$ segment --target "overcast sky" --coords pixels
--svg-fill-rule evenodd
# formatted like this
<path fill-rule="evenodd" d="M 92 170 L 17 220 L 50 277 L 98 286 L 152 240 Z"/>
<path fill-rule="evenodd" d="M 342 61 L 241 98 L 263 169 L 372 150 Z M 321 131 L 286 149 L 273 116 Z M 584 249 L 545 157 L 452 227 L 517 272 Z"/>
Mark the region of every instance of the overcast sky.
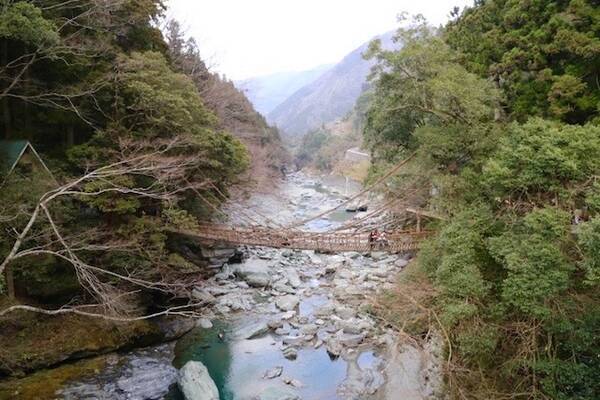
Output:
<path fill-rule="evenodd" d="M 187 34 L 197 39 L 203 56 L 215 71 L 226 74 L 231 79 L 240 79 L 284 71 L 304 70 L 323 64 L 335 63 L 348 53 L 376 35 L 397 28 L 396 16 L 401 12 L 422 13 L 435 25 L 447 21 L 450 10 L 455 6 L 462 7 L 473 4 L 471 0 L 275 0 L 168 0 L 168 15 L 180 21 Z"/>

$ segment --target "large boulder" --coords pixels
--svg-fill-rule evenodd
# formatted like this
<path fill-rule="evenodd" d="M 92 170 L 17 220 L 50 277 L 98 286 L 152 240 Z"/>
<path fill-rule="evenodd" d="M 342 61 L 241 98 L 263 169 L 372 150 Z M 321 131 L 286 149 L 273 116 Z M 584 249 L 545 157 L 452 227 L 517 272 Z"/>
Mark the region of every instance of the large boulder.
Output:
<path fill-rule="evenodd" d="M 280 309 L 284 311 L 289 311 L 293 310 L 297 307 L 299 303 L 299 299 L 297 296 L 291 295 L 285 295 L 277 298 L 275 302 L 276 306 Z"/>
<path fill-rule="evenodd" d="M 286 277 L 289 284 L 291 286 L 294 288 L 298 288 L 302 283 L 299 274 L 294 269 L 290 269 L 286 271 L 285 270 L 284 276 Z"/>
<path fill-rule="evenodd" d="M 219 400 L 219 395 L 217 387 L 215 383 L 210 376 L 206 367 L 200 361 L 188 361 L 185 365 L 179 372 L 178 385 L 186 400 Z"/>
<path fill-rule="evenodd" d="M 268 332 L 270 329 L 266 321 L 256 321 L 258 322 L 251 323 L 243 326 L 239 328 L 234 332 L 233 336 L 238 339 L 251 339 L 262 335 Z"/>
<path fill-rule="evenodd" d="M 268 286 L 271 280 L 269 266 L 267 261 L 253 258 L 254 259 L 249 259 L 235 268 L 235 274 L 239 277 L 247 282 L 250 286 L 257 287 L 263 287 Z"/>

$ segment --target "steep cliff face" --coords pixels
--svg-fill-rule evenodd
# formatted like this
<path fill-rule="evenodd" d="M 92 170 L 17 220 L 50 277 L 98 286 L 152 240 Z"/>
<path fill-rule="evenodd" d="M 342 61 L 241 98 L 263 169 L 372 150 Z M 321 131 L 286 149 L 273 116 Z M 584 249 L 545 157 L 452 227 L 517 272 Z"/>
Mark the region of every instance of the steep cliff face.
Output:
<path fill-rule="evenodd" d="M 176 67 L 182 72 L 191 77 L 199 91 L 206 105 L 217 117 L 219 128 L 232 134 L 243 142 L 248 150 L 250 157 L 250 167 L 241 180 L 249 182 L 272 178 L 280 175 L 282 166 L 287 162 L 289 157 L 281 143 L 278 130 L 270 126 L 262 115 L 258 113 L 243 91 L 236 88 L 233 82 L 210 70 L 200 56 L 200 51 L 194 39 L 186 39 L 179 24 L 175 21 L 170 21 L 166 31 L 166 36 L 169 47 L 169 55 Z"/>
<path fill-rule="evenodd" d="M 295 136 L 301 136 L 327 123 L 344 116 L 351 111 L 360 95 L 365 90 L 367 83 L 367 77 L 374 62 L 363 59 L 363 53 L 367 50 L 369 43 L 365 43 L 345 57 L 337 64 L 313 82 L 301 88 L 267 115 L 267 120 L 278 127 L 284 135 Z M 387 33 L 378 37 L 382 42 L 384 47 L 392 47 L 392 33 Z"/>
<path fill-rule="evenodd" d="M 250 167 L 243 179 L 255 183 L 280 176 L 282 166 L 289 162 L 290 157 L 282 144 L 278 129 L 270 126 L 262 115 L 258 113 L 243 92 L 237 89 L 233 82 L 220 79 L 217 75 L 212 75 L 206 91 L 207 106 L 213 110 L 218 117 L 222 128 L 230 132 L 244 143 L 250 153 L 251 163 Z"/>

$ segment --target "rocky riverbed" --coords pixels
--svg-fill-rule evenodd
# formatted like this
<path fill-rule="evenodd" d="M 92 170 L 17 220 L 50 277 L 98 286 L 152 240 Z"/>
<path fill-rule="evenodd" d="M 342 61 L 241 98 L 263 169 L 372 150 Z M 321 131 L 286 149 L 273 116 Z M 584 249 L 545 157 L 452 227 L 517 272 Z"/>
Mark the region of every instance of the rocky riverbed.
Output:
<path fill-rule="evenodd" d="M 370 312 L 371 299 L 382 291 L 393 287 L 396 275 L 410 262 L 410 254 L 398 255 L 375 252 L 369 253 L 316 254 L 311 251 L 302 251 L 244 247 L 239 249 L 222 249 L 215 252 L 212 261 L 214 276 L 197 284 L 193 292 L 195 298 L 208 304 L 193 330 L 176 342 L 122 354 L 110 355 L 95 372 L 83 378 L 68 380 L 56 392 L 56 397 L 66 399 L 214 399 L 216 389 L 221 400 L 250 400 L 421 399 L 435 397 L 440 388 L 436 348 L 426 352 L 407 345 L 398 346 L 396 334 L 376 320 Z M 274 193 L 255 194 L 247 201 L 245 209 L 257 207 L 262 218 L 282 223 L 305 218 L 342 202 L 345 188 L 329 188 L 301 174 L 294 174 Z M 355 216 L 342 211 L 330 217 L 312 221 L 305 229 L 322 230 L 334 227 Z M 239 206 L 231 206 L 229 213 L 235 218 L 239 217 Z M 231 258 L 236 250 L 238 257 Z M 237 263 L 225 262 L 236 259 Z"/>

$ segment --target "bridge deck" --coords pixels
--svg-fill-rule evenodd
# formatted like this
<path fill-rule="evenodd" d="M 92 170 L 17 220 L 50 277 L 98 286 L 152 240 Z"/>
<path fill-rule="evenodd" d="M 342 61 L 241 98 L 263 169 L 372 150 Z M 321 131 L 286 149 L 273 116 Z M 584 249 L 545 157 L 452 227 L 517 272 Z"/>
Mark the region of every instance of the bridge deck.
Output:
<path fill-rule="evenodd" d="M 368 241 L 369 233 L 350 233 L 346 232 L 326 233 L 317 233 L 292 230 L 275 230 L 258 227 L 247 228 L 241 227 L 232 227 L 214 224 L 206 224 L 193 231 L 178 230 L 177 233 L 196 237 L 207 241 L 245 245 L 308 250 L 341 252 L 346 251 L 366 251 L 377 249 L 394 252 L 400 252 L 418 249 L 421 240 L 431 235 L 432 231 L 398 231 L 386 232 L 387 244 L 383 245 L 375 244 L 372 249 Z"/>

